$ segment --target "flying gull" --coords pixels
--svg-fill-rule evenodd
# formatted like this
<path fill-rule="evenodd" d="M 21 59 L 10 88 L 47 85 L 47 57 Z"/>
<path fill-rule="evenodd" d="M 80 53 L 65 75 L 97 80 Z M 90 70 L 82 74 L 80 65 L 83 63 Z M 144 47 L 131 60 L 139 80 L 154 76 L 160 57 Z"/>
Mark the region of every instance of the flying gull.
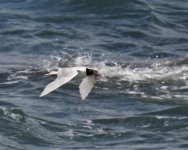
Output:
<path fill-rule="evenodd" d="M 79 78 L 83 78 L 83 79 L 80 85 L 79 84 L 79 89 L 81 97 L 82 101 L 83 100 L 86 98 L 93 87 L 96 81 L 96 79 L 98 75 L 98 71 L 90 68 L 84 67 L 74 67 L 70 68 L 58 68 L 58 71 L 52 71 L 47 75 L 57 75 L 57 78 L 52 82 L 47 85 L 43 91 L 40 96 L 41 97 L 48 94 L 61 86 L 65 84 L 75 77 L 77 76 Z"/>

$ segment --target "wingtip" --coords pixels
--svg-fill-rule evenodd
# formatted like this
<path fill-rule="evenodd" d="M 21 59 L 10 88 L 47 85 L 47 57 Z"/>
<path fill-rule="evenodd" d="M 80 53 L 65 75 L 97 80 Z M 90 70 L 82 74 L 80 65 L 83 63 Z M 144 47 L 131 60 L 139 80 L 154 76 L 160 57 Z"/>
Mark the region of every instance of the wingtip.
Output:
<path fill-rule="evenodd" d="M 85 98 L 81 96 L 81 100 L 83 101 L 87 98 Z"/>
<path fill-rule="evenodd" d="M 39 97 L 43 97 L 43 93 L 42 95 L 41 93 Z"/>
<path fill-rule="evenodd" d="M 40 95 L 39 97 L 42 97 L 47 94 L 44 93 L 44 90 Z"/>
<path fill-rule="evenodd" d="M 82 101 L 85 100 L 86 96 L 85 98 L 81 93 L 80 89 L 79 88 L 80 96 L 80 97 Z"/>

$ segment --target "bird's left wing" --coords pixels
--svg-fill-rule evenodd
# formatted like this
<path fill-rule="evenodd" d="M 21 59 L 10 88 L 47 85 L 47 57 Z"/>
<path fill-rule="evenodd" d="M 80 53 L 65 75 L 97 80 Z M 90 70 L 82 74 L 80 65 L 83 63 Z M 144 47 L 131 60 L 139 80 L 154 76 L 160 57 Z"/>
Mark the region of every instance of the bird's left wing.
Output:
<path fill-rule="evenodd" d="M 74 68 L 59 68 L 58 71 L 57 78 L 52 82 L 47 85 L 43 91 L 40 96 L 41 97 L 47 94 L 48 94 L 61 86 L 69 81 L 73 78 L 78 74 L 77 70 Z"/>
<path fill-rule="evenodd" d="M 88 76 L 84 78 L 79 86 L 80 96 L 81 94 L 81 99 L 84 100 L 86 98 L 93 87 L 96 81 L 96 77 L 93 75 L 89 75 L 91 76 Z"/>

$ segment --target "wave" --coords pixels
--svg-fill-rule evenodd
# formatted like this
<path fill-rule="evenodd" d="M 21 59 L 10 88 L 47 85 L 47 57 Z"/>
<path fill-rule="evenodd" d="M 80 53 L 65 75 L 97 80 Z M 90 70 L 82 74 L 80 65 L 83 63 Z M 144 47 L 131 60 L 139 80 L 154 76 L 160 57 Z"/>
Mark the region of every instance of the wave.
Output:
<path fill-rule="evenodd" d="M 7 80 L 0 83 L 2 85 L 8 86 L 12 84 L 17 84 L 17 82 L 26 82 L 24 87 L 29 84 L 25 81 L 31 80 L 34 82 L 40 79 L 40 80 L 46 78 L 45 74 L 50 71 L 55 70 L 59 67 L 68 67 L 85 66 L 97 69 L 100 74 L 98 81 L 96 85 L 96 90 L 100 91 L 102 89 L 104 93 L 125 94 L 129 94 L 133 96 L 140 97 L 147 99 L 165 100 L 170 100 L 174 99 L 175 101 L 179 99 L 183 100 L 187 100 L 188 82 L 188 65 L 187 63 L 188 59 L 187 57 L 175 60 L 161 61 L 154 62 L 150 61 L 141 63 L 127 62 L 119 62 L 111 61 L 107 58 L 102 60 L 102 57 L 96 60 L 92 55 L 86 54 L 71 55 L 66 53 L 62 53 L 61 55 L 51 56 L 50 59 L 42 61 L 44 62 L 43 66 L 37 68 L 33 68 L 22 70 L 18 70 L 11 74 L 7 75 Z M 32 83 L 32 89 L 37 85 L 37 89 L 39 85 Z"/>
<path fill-rule="evenodd" d="M 182 129 L 186 128 L 186 125 L 179 126 L 179 124 L 173 122 L 186 122 L 188 118 L 187 115 L 187 106 L 180 106 L 173 108 L 169 108 L 147 113 L 145 113 L 137 115 L 125 117 L 120 117 L 118 118 L 114 117 L 94 119 L 92 121 L 93 124 L 98 125 L 102 125 L 103 127 L 108 126 L 109 128 L 109 126 L 113 128 L 113 125 L 120 126 L 125 126 L 131 128 L 143 129 L 144 131 L 147 127 L 147 129 L 155 130 L 155 129 L 163 131 L 167 130 Z"/>
<path fill-rule="evenodd" d="M 104 81 L 109 78 L 118 78 L 118 81 L 128 81 L 133 82 L 151 80 L 160 80 L 164 79 L 185 80 L 187 79 L 188 67 L 188 59 L 186 56 L 185 58 L 172 61 L 164 61 L 160 62 L 160 61 L 152 63 L 148 61 L 148 62 L 141 64 L 142 63 L 138 63 L 130 62 L 132 63 L 124 62 L 115 62 L 111 61 L 107 58 L 104 60 L 93 60 L 92 55 L 84 54 L 82 56 L 70 55 L 66 53 L 62 54 L 64 55 L 51 56 L 50 60 L 44 60 L 44 64 L 43 68 L 49 71 L 55 69 L 59 67 L 65 67 L 82 66 L 86 66 L 96 68 L 98 69 L 100 74 L 102 78 L 98 80 L 103 80 L 104 78 Z M 105 57 L 104 55 L 103 58 Z"/>

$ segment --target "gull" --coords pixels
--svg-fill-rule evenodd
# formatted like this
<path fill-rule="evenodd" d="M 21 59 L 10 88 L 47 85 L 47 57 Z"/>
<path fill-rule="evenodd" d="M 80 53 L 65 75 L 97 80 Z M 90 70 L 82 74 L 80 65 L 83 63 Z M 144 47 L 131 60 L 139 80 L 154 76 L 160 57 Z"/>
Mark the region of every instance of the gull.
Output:
<path fill-rule="evenodd" d="M 91 68 L 83 67 L 73 67 L 69 68 L 58 68 L 58 71 L 52 71 L 47 75 L 57 75 L 57 78 L 52 82 L 47 85 L 44 89 L 40 96 L 41 97 L 50 93 L 55 90 L 61 86 L 65 84 L 75 77 L 77 76 L 79 78 L 83 78 L 83 79 L 79 86 L 79 90 L 81 97 L 82 101 L 83 100 L 87 97 L 94 85 L 96 81 L 96 79 L 98 75 L 98 71 Z"/>

